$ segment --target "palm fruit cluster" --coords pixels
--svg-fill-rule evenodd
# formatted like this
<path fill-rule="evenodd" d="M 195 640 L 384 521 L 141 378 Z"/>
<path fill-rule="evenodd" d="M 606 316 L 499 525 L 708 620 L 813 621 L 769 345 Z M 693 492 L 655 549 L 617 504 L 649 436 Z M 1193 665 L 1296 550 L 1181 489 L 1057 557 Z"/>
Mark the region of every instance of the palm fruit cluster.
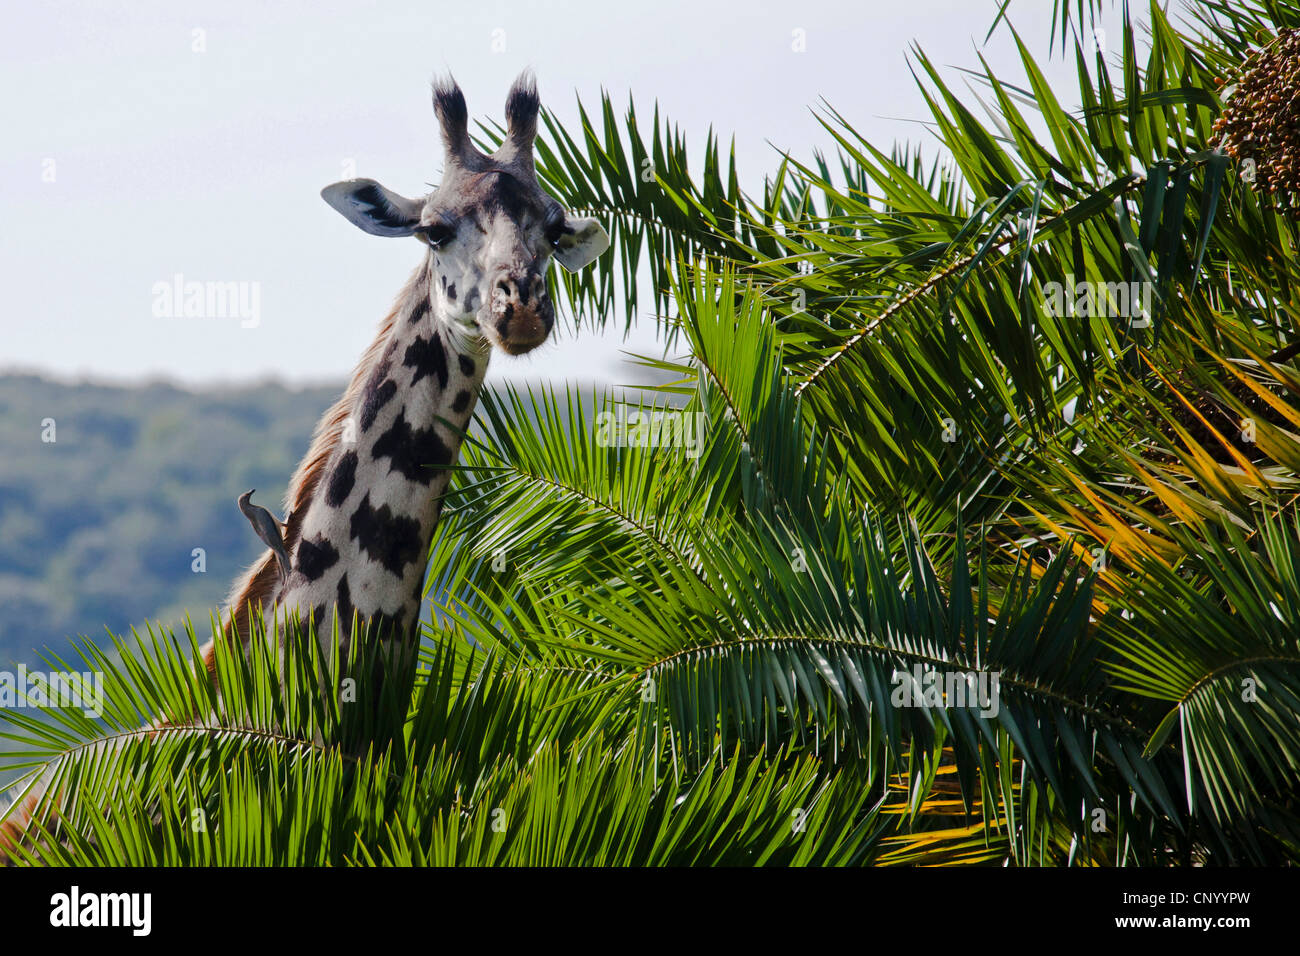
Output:
<path fill-rule="evenodd" d="M 1211 144 L 1220 146 L 1241 163 L 1252 161 L 1256 185 L 1276 208 L 1300 220 L 1300 29 L 1285 29 L 1247 61 L 1240 79 L 1221 116 L 1216 120 Z"/>

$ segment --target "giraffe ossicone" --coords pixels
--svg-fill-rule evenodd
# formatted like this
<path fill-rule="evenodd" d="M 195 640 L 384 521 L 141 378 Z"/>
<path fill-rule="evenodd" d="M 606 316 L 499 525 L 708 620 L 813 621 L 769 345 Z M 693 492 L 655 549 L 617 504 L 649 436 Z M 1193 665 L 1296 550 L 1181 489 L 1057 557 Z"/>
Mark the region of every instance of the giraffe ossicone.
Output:
<path fill-rule="evenodd" d="M 342 396 L 318 424 L 313 443 L 290 483 L 283 540 L 291 572 L 282 580 L 270 551 L 236 583 L 229 603 L 228 630 L 246 642 L 254 614 L 297 615 L 323 626 L 336 608 L 342 627 L 354 617 L 382 625 L 393 640 L 410 641 L 418 622 L 429 547 L 464 432 L 468 428 L 493 348 L 518 356 L 542 345 L 553 329 L 555 313 L 545 278 L 552 258 L 572 272 L 588 265 L 609 246 L 609 238 L 598 220 L 571 216 L 538 183 L 532 156 L 540 102 L 530 73 L 515 80 L 506 101 L 507 132 L 498 150 L 486 155 L 469 142 L 467 102 L 453 79 L 435 80 L 432 99 L 444 146 L 444 175 L 435 190 L 422 198 L 407 198 L 370 179 L 353 179 L 326 186 L 321 197 L 349 221 L 371 235 L 413 238 L 427 246 L 425 256 L 398 296 Z M 211 669 L 214 649 L 209 645 L 204 656 Z"/>

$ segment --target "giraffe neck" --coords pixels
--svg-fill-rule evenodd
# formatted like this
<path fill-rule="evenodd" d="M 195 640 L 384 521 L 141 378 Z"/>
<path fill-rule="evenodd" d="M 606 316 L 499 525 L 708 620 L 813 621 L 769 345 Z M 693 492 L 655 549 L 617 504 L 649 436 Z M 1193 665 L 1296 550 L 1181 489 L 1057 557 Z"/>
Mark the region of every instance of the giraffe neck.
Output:
<path fill-rule="evenodd" d="M 432 255 L 413 274 L 399 297 L 380 352 L 360 368 L 338 411 L 346 412 L 338 438 L 325 459 L 313 492 L 290 543 L 292 572 L 274 600 L 279 609 L 309 615 L 327 628 L 335 605 L 343 628 L 356 611 L 362 620 L 375 619 L 391 637 L 410 638 L 419 618 L 430 543 L 438 522 L 442 498 L 459 452 L 460 435 L 468 428 L 491 351 L 485 340 L 444 317 L 445 291 L 432 281 Z"/>

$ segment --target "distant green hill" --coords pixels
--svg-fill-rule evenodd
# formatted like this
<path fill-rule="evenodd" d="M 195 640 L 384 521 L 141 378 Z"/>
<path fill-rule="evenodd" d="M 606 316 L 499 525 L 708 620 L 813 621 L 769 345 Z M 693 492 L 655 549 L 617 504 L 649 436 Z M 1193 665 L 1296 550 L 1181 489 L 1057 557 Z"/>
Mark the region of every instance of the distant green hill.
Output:
<path fill-rule="evenodd" d="M 41 648 L 63 651 L 78 634 L 103 638 L 105 625 L 118 633 L 152 619 L 174 624 L 186 609 L 204 616 L 225 601 L 233 577 L 258 555 L 262 547 L 236 509 L 236 495 L 257 487 L 256 501 L 278 512 L 291 473 L 308 446 L 316 420 L 339 393 L 342 385 L 296 390 L 273 384 L 192 391 L 158 383 L 131 387 L 60 384 L 30 375 L 0 375 L 0 668 L 35 662 Z M 194 549 L 203 548 L 206 571 L 192 571 Z M 44 422 L 53 419 L 55 441 L 43 442 Z"/>
<path fill-rule="evenodd" d="M 149 621 L 176 626 L 188 610 L 202 639 L 208 629 L 207 615 L 225 602 L 233 579 L 264 549 L 234 504 L 239 493 L 256 487 L 255 501 L 279 513 L 289 477 L 306 451 L 317 420 L 342 391 L 342 384 L 296 390 L 275 384 L 193 390 L 155 383 L 127 386 L 62 384 L 31 375 L 0 374 L 0 670 L 20 663 L 35 664 L 46 647 L 63 654 L 79 634 L 103 640 L 106 627 L 120 635 Z M 642 385 L 664 377 L 630 369 L 627 384 Z M 193 551 L 204 549 L 205 571 L 195 573 Z M 54 422 L 53 443 L 41 440 L 49 419 Z M 580 387 L 584 403 L 592 401 L 592 385 Z"/>

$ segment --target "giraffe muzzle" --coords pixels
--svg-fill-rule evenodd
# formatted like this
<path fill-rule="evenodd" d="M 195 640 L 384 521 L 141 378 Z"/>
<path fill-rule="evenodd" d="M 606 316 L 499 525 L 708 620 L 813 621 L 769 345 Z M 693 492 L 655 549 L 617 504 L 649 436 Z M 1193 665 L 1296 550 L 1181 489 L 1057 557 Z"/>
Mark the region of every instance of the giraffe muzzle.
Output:
<path fill-rule="evenodd" d="M 549 335 L 554 323 L 554 310 L 546 291 L 545 278 L 539 273 L 530 271 L 518 276 L 507 274 L 497 277 L 492 297 L 490 323 L 496 344 L 511 356 L 525 354 L 543 343 Z"/>

